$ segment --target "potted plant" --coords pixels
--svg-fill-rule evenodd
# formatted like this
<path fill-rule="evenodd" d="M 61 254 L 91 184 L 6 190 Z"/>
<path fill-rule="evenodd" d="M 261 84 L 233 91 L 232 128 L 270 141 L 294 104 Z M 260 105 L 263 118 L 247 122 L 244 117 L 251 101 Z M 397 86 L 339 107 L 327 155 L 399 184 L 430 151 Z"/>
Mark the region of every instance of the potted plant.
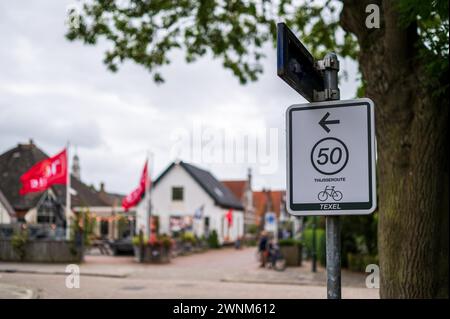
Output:
<path fill-rule="evenodd" d="M 189 253 L 193 251 L 196 243 L 196 239 L 195 235 L 191 232 L 186 232 L 182 234 L 181 239 L 184 253 Z"/>
<path fill-rule="evenodd" d="M 173 242 L 171 238 L 167 235 L 163 234 L 164 235 L 157 236 L 153 243 L 150 244 L 151 250 L 151 258 L 152 262 L 157 263 L 166 263 L 170 262 L 171 250 L 173 246 Z"/>
<path fill-rule="evenodd" d="M 148 243 L 148 238 L 143 237 L 142 239 L 144 247 L 141 248 L 140 238 L 139 236 L 135 236 L 132 238 L 132 242 L 134 251 L 135 261 L 141 261 L 141 255 L 144 254 L 145 256 L 145 248 L 147 241 Z"/>
<path fill-rule="evenodd" d="M 282 254 L 286 261 L 286 265 L 289 266 L 301 266 L 302 262 L 302 247 L 301 242 L 292 238 L 287 238 L 289 239 L 283 239 L 279 240 L 278 245 L 279 243 L 281 254 Z"/>
<path fill-rule="evenodd" d="M 133 237 L 132 241 L 134 249 L 135 255 L 135 260 L 140 262 L 161 263 L 166 263 L 170 262 L 171 250 L 173 246 L 173 241 L 168 235 L 162 234 L 164 235 L 153 235 L 150 239 L 147 237 L 142 237 L 142 245 L 139 236 Z"/>

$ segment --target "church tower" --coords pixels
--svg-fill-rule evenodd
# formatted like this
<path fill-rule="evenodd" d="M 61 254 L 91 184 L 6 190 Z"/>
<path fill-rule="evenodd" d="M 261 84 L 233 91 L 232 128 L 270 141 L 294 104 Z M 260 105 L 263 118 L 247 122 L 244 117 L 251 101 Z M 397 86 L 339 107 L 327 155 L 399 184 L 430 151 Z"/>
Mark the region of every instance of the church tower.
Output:
<path fill-rule="evenodd" d="M 72 170 L 72 175 L 78 179 L 79 180 L 81 180 L 80 168 L 79 159 L 78 155 L 76 153 L 73 157 Z"/>

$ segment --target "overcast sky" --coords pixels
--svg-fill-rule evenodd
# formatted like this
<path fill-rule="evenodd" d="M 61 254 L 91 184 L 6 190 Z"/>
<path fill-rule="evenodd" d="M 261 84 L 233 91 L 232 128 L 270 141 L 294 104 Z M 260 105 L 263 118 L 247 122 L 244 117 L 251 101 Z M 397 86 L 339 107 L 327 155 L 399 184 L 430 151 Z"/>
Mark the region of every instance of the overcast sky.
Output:
<path fill-rule="evenodd" d="M 83 45 L 79 42 L 70 42 L 64 39 L 66 11 L 73 1 L 52 0 L 0 1 L 0 153 L 31 139 L 50 156 L 62 149 L 69 140 L 80 157 L 82 181 L 98 186 L 103 180 L 108 191 L 127 193 L 136 186 L 147 152 L 154 153 L 153 177 L 157 175 L 176 158 L 184 160 L 210 170 L 218 179 L 244 179 L 249 166 L 254 170 L 254 188 L 268 187 L 275 189 L 285 189 L 285 110 L 289 105 L 307 102 L 277 77 L 275 49 L 267 45 L 267 58 L 264 62 L 265 73 L 258 82 L 241 86 L 232 74 L 221 67 L 221 62 L 207 57 L 193 64 L 185 64 L 182 52 L 172 54 L 172 64 L 162 70 L 166 83 L 162 85 L 153 84 L 151 75 L 141 67 L 128 62 L 116 73 L 108 72 L 102 62 L 105 43 L 95 47 Z M 341 81 L 341 99 L 353 98 L 357 88 L 356 63 L 349 61 L 341 61 L 341 68 L 349 73 L 348 81 Z M 248 141 L 257 141 L 257 153 L 254 146 L 245 147 L 244 138 Z M 236 142 L 234 151 L 226 140 Z"/>

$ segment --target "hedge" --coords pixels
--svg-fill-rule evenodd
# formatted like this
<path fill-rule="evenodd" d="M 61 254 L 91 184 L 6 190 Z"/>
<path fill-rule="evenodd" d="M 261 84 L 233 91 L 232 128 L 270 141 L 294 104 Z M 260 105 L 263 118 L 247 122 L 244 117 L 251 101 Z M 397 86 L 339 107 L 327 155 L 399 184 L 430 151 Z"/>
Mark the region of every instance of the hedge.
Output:
<path fill-rule="evenodd" d="M 317 227 L 316 232 L 316 255 L 317 259 L 322 266 L 326 266 L 326 239 L 325 230 Z M 306 249 L 307 255 L 310 259 L 312 256 L 312 249 L 313 229 L 306 229 L 303 233 L 303 238 L 302 243 Z"/>

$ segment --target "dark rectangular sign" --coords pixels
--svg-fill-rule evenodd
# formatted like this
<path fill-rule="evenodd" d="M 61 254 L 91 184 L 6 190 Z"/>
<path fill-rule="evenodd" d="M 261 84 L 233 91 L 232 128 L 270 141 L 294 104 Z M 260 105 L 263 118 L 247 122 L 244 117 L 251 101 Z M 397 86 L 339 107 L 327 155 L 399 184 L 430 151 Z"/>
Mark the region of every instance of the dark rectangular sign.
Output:
<path fill-rule="evenodd" d="M 319 91 L 324 91 L 323 78 L 319 71 L 316 70 L 314 66 L 314 58 L 286 25 L 285 23 L 278 23 L 277 28 L 277 74 L 288 84 L 306 99 L 310 102 L 314 102 L 314 90 Z"/>

